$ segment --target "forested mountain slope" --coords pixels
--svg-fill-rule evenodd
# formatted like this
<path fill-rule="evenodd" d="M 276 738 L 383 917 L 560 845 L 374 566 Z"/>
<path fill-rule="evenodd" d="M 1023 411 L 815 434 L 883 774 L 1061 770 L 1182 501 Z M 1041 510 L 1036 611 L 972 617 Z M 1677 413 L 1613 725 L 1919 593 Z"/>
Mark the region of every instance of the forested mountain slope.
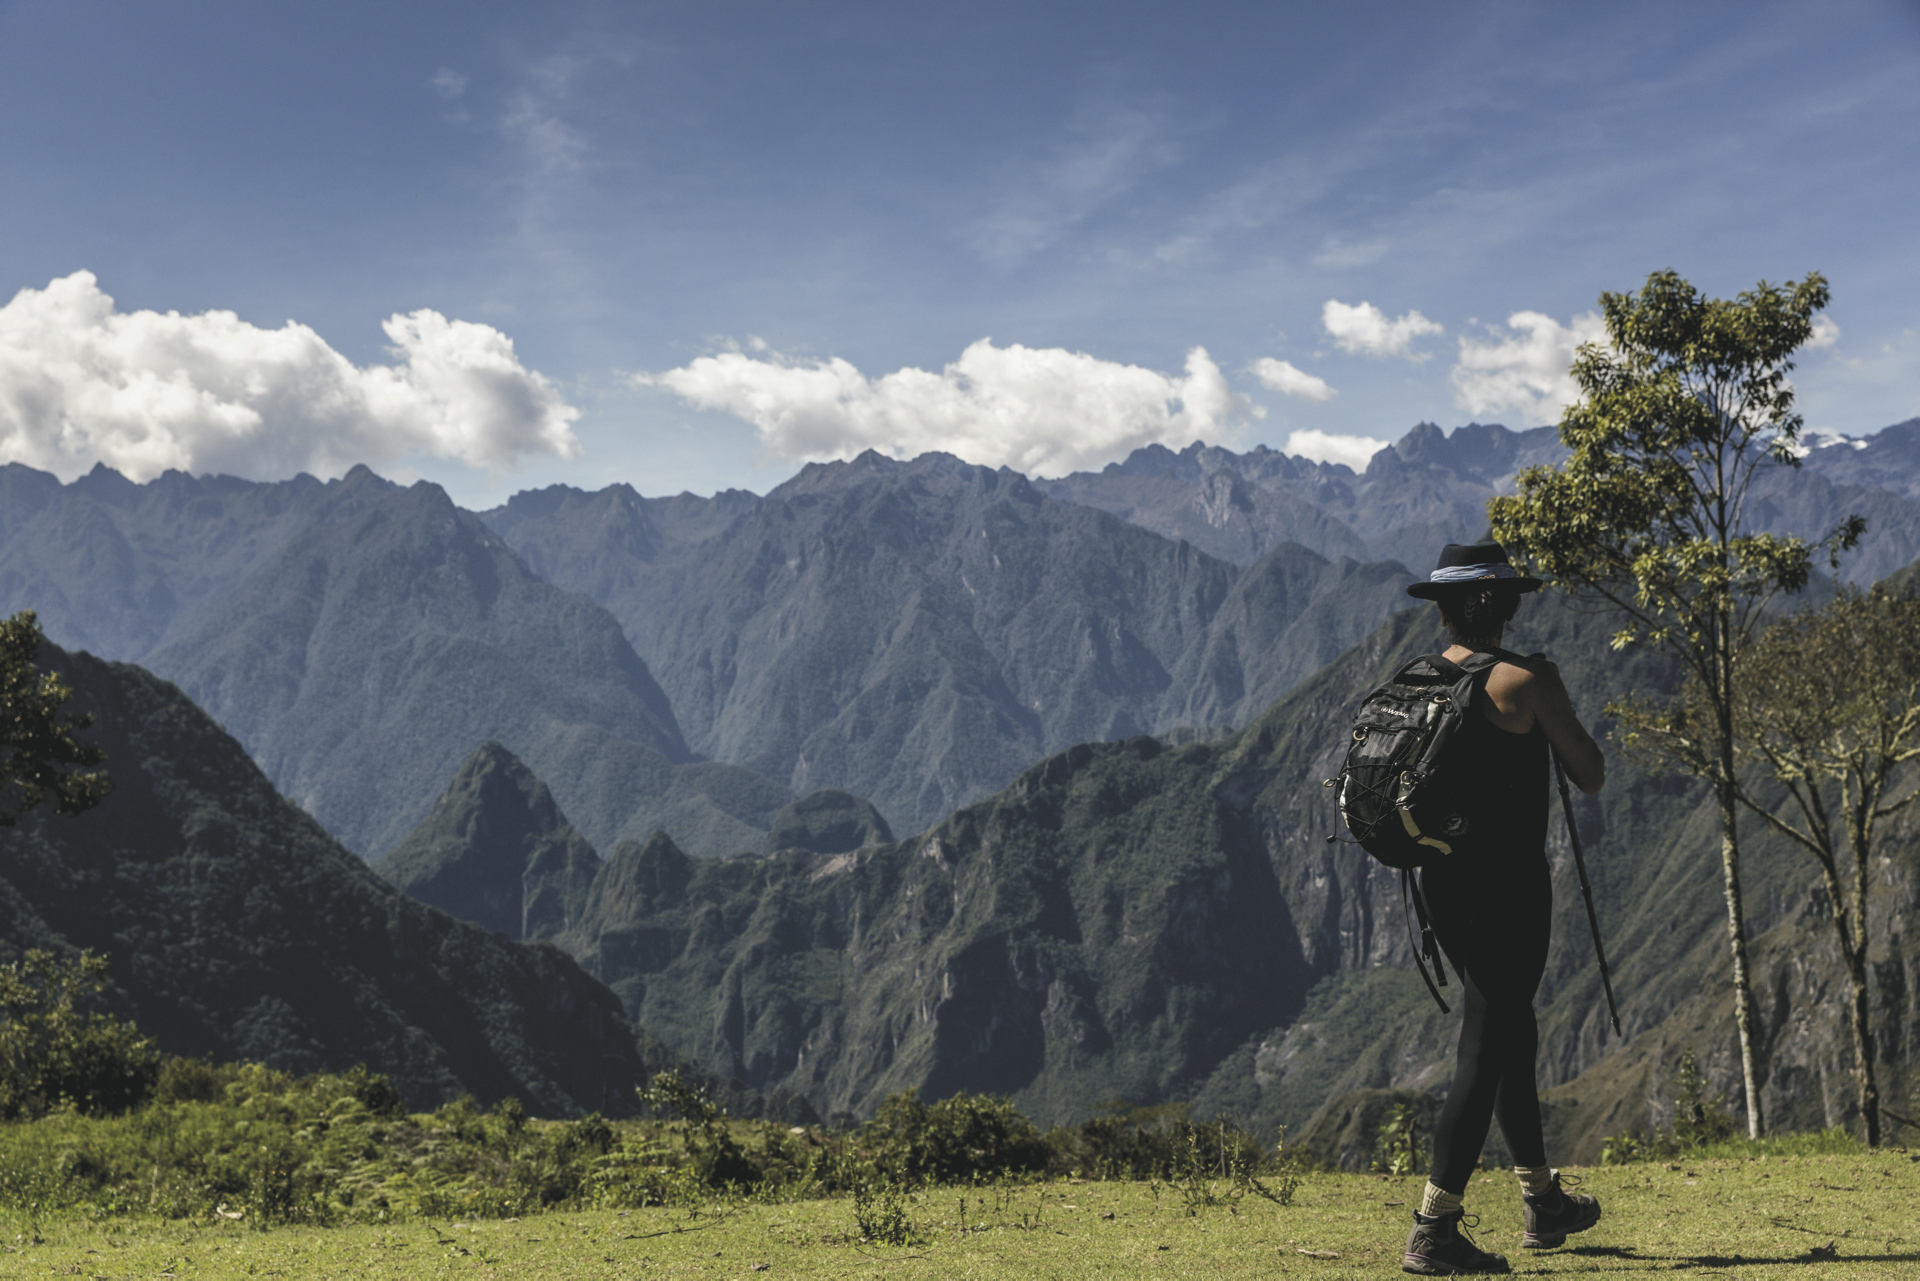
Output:
<path fill-rule="evenodd" d="M 219 1060 L 256 1059 L 290 1071 L 344 1070 L 359 1062 L 389 1075 L 415 1108 L 471 1093 L 484 1102 L 512 1095 L 543 1116 L 632 1109 L 634 1085 L 669 1059 L 646 1061 L 615 997 L 556 948 L 516 944 L 409 899 L 383 882 L 304 813 L 280 797 L 240 746 L 173 686 L 142 670 L 47 646 L 41 663 L 62 673 L 76 693 L 72 707 L 98 718 L 88 736 L 105 750 L 115 790 L 99 807 L 77 818 L 51 816 L 45 806 L 0 833 L 0 955 L 12 959 L 24 947 L 91 948 L 106 953 L 118 1003 L 166 1052 Z"/>

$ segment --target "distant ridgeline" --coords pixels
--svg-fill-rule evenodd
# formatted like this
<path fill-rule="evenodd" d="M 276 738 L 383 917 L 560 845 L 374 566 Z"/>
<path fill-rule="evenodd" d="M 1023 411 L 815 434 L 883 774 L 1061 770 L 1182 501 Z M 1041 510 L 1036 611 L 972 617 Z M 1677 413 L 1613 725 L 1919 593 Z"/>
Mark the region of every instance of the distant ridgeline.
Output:
<path fill-rule="evenodd" d="M 589 595 L 616 616 L 666 693 L 694 751 L 752 768 L 801 792 L 832 786 L 871 798 L 898 832 L 916 831 L 1003 787 L 1032 761 L 1075 744 L 1190 727 L 1241 726 L 1405 606 L 1403 564 L 1425 569 L 1443 542 L 1474 539 L 1486 530 L 1485 503 L 1523 467 L 1561 457 L 1553 431 L 1469 425 L 1450 434 L 1421 424 L 1360 472 L 1259 449 L 1240 454 L 1196 444 L 1178 454 L 1152 446 L 1101 472 L 1039 482 L 934 454 L 900 464 L 869 453 L 851 462 L 810 466 L 760 500 L 740 492 L 648 500 L 622 484 L 591 494 L 560 486 L 524 493 L 481 517 L 549 581 Z M 1761 527 L 1822 534 L 1853 511 L 1869 517 L 1868 541 L 1846 564 L 1855 580 L 1873 581 L 1920 556 L 1920 419 L 1864 439 L 1811 449 L 1802 469 L 1765 474 L 1755 486 L 1753 518 Z"/>
<path fill-rule="evenodd" d="M 478 753 L 419 829 L 381 869 L 429 900 L 510 933 L 554 939 L 621 995 L 632 1015 L 711 1069 L 762 1089 L 804 1094 L 821 1113 L 867 1112 L 895 1090 L 1005 1092 L 1042 1122 L 1082 1118 L 1097 1100 L 1184 1100 L 1301 1134 L 1329 1152 L 1382 1090 L 1425 1091 L 1445 1086 L 1456 1017 L 1440 1016 L 1413 975 L 1396 879 L 1336 835 L 1335 808 L 1317 782 L 1335 772 L 1357 694 L 1398 662 L 1440 643 L 1430 609 L 1407 610 L 1234 735 L 1172 748 L 1152 737 L 1077 746 L 1035 765 L 994 798 L 960 810 L 925 834 L 895 843 L 852 797 L 821 805 L 838 830 L 827 842 L 775 841 L 760 852 L 719 860 L 689 858 L 663 833 L 600 864 L 531 775 L 495 746 Z M 1645 1125 L 1682 1048 L 1696 1049 L 1716 1089 L 1736 1089 L 1719 878 L 1707 799 L 1698 786 L 1614 762 L 1607 791 L 1578 803 L 1629 1040 L 1613 1041 L 1557 813 L 1549 848 L 1558 883 L 1554 946 L 1540 1003 L 1550 1126 L 1567 1158 L 1595 1159 L 1601 1136 Z M 1853 1105 L 1842 976 L 1814 895 L 1817 876 L 1798 854 L 1757 839 L 1745 863 L 1771 1118 L 1781 1128 L 1842 1123 Z M 1876 922 L 1876 988 L 1886 1098 L 1907 1098 L 1920 1031 L 1920 957 L 1906 931 L 1920 902 L 1919 853 L 1910 842 L 1892 869 Z M 1665 690 L 1670 677 L 1656 654 L 1607 652 L 1608 621 L 1544 595 L 1527 603 L 1512 643 L 1554 654 L 1589 717 L 1609 693 Z"/>
<path fill-rule="evenodd" d="M 771 493 L 646 499 L 620 484 L 593 494 L 551 487 L 475 517 L 428 483 L 401 489 L 358 467 L 341 481 L 261 483 L 172 473 L 140 486 L 102 468 L 69 485 L 20 465 L 0 466 L 0 612 L 33 607 L 57 642 L 143 665 L 176 682 L 238 737 L 276 785 L 364 858 L 393 850 L 478 745 L 497 740 L 545 781 L 574 824 L 601 851 L 664 829 L 684 851 L 703 857 L 759 849 L 783 806 L 823 787 L 870 798 L 896 832 L 918 831 L 1002 788 L 1033 761 L 1081 742 L 1243 725 L 1403 607 L 1404 563 L 1425 566 L 1439 542 L 1482 532 L 1485 500 L 1523 466 L 1558 455 L 1551 431 L 1421 425 L 1359 472 L 1267 451 L 1148 448 L 1098 474 L 1039 482 L 937 456 L 810 466 Z M 1848 572 L 1875 578 L 1920 555 L 1920 421 L 1811 451 L 1801 471 L 1762 478 L 1754 518 L 1767 527 L 1823 531 L 1848 511 L 1867 514 L 1871 533 Z"/>
<path fill-rule="evenodd" d="M 114 1005 L 169 1053 L 217 1061 L 256 1060 L 296 1073 L 346 1070 L 358 1062 L 389 1075 L 411 1107 L 428 1107 L 470 1092 L 484 1104 L 513 1095 L 537 1115 L 628 1114 L 637 1109 L 634 1088 L 682 1060 L 629 1023 L 614 995 L 556 948 L 514 943 L 408 898 L 384 882 L 276 791 L 235 741 L 174 687 L 139 668 L 47 647 L 40 657 L 76 691 L 71 708 L 97 717 L 88 737 L 104 748 L 115 790 L 101 805 L 78 817 L 53 817 L 44 806 L 0 834 L 0 960 L 15 960 L 24 949 L 95 950 L 109 957 Z M 735 1090 L 735 1111 L 761 1111 L 765 1101 Z M 797 1110 L 775 1100 L 776 1115 Z"/>

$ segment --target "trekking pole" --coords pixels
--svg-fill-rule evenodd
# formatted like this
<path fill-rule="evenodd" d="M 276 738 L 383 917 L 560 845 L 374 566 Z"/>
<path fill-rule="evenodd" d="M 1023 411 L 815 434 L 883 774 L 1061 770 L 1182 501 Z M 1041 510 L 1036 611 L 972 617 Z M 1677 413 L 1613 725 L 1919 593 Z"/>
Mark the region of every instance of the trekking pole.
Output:
<path fill-rule="evenodd" d="M 1610 1015 L 1612 1028 L 1617 1038 L 1623 1036 L 1611 983 L 1608 964 L 1605 956 L 1591 890 L 1573 812 L 1569 788 L 1564 768 L 1557 753 L 1550 749 L 1579 882 L 1593 939 Z"/>

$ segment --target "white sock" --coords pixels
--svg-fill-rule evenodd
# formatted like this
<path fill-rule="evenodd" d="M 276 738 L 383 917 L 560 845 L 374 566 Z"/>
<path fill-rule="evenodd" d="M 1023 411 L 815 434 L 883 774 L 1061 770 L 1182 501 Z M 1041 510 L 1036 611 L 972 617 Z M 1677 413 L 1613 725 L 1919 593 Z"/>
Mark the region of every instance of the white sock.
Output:
<path fill-rule="evenodd" d="M 1551 1188 L 1553 1171 L 1549 1166 L 1529 1167 L 1515 1165 L 1513 1170 L 1523 1186 L 1524 1195 L 1537 1197 L 1546 1193 Z"/>
<path fill-rule="evenodd" d="M 1420 1212 L 1424 1217 L 1436 1217 L 1461 1209 L 1463 1202 L 1463 1194 L 1448 1192 L 1429 1181 L 1425 1187 Z"/>

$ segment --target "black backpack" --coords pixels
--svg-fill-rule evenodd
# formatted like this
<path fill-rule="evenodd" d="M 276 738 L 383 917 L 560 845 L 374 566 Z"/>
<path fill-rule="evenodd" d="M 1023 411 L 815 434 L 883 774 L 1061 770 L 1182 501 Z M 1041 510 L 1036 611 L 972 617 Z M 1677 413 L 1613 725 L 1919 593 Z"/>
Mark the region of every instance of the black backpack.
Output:
<path fill-rule="evenodd" d="M 1482 675 L 1499 661 L 1493 653 L 1474 653 L 1459 665 L 1439 655 L 1424 655 L 1406 663 L 1389 681 L 1366 696 L 1354 720 L 1342 770 L 1334 779 L 1342 818 L 1355 838 L 1378 862 L 1402 870 L 1424 866 L 1438 857 L 1454 854 L 1472 835 L 1462 787 L 1447 750 L 1483 691 Z"/>
<path fill-rule="evenodd" d="M 1366 696 L 1353 723 L 1342 770 L 1325 784 L 1336 789 L 1341 816 L 1355 840 L 1382 864 L 1401 871 L 1403 902 L 1409 900 L 1422 930 L 1415 957 L 1423 978 L 1443 1011 L 1448 1010 L 1424 964 L 1430 958 L 1440 985 L 1448 983 L 1424 901 L 1411 870 L 1465 850 L 1473 837 L 1461 762 L 1450 760 L 1448 748 L 1483 694 L 1483 675 L 1500 660 L 1494 653 L 1475 653 L 1459 664 L 1438 655 L 1423 655 L 1407 663 L 1387 682 Z"/>

